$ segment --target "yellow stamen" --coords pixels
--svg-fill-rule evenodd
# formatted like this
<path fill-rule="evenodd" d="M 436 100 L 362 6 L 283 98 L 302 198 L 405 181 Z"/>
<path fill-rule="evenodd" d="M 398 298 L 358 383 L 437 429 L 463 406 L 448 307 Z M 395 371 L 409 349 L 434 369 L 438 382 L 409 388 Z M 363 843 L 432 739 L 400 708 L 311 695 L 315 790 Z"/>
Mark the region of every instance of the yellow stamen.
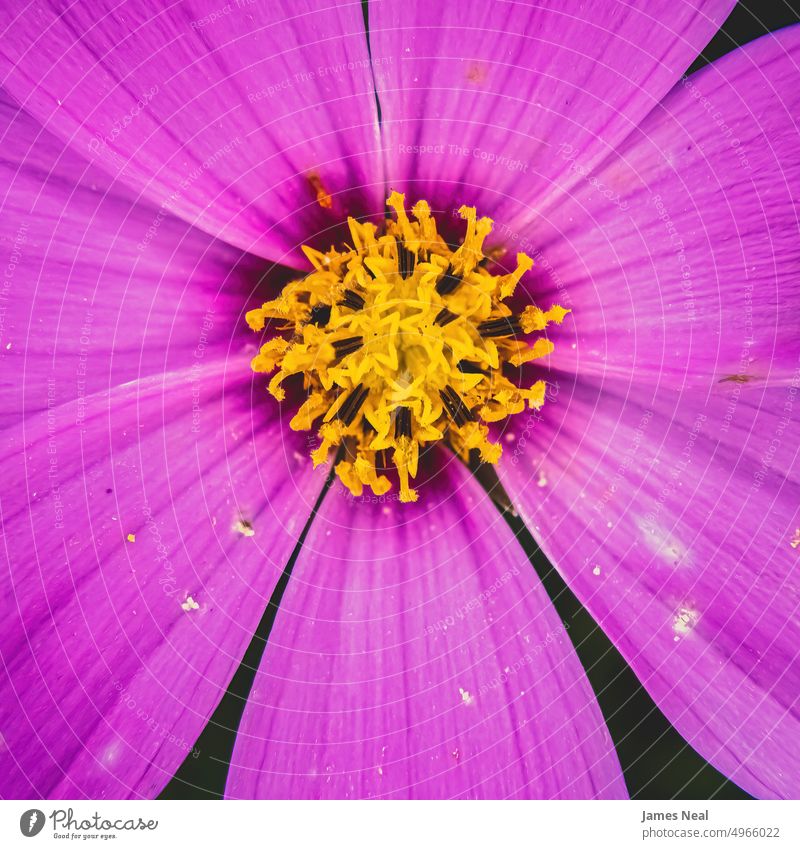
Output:
<path fill-rule="evenodd" d="M 303 431 L 311 429 L 315 420 L 328 408 L 328 402 L 325 393 L 321 392 L 314 392 L 299 409 L 290 422 L 290 428 L 295 431 Z"/>
<path fill-rule="evenodd" d="M 362 495 L 363 491 L 363 483 L 358 476 L 355 469 L 354 464 L 349 461 L 343 460 L 335 466 L 335 472 L 343 484 L 354 496 L 358 497 Z"/>
<path fill-rule="evenodd" d="M 355 469 L 360 481 L 365 485 L 369 485 L 376 496 L 383 495 L 391 489 L 391 481 L 384 475 L 377 475 L 375 467 L 375 460 L 374 451 L 368 454 L 357 458 L 354 465 Z"/>
<path fill-rule="evenodd" d="M 417 501 L 418 491 L 410 484 L 418 475 L 420 447 L 445 439 L 459 455 L 496 464 L 503 449 L 491 439 L 488 424 L 543 405 L 547 388 L 543 379 L 523 388 L 504 374 L 504 364 L 519 366 L 550 354 L 554 346 L 548 338 L 524 339 L 529 334 L 544 331 L 549 324 L 561 324 L 568 311 L 556 305 L 544 310 L 531 304 L 517 315 L 504 303 L 534 263 L 520 252 L 514 272 L 496 276 L 487 271 L 483 246 L 494 222 L 478 217 L 474 207 L 460 207 L 467 231 L 461 245 L 453 251 L 438 233 L 428 202 L 418 201 L 407 215 L 404 195 L 393 191 L 386 202 L 394 214 L 380 227 L 348 218 L 351 247 L 324 252 L 303 247 L 313 271 L 286 286 L 278 297 L 247 313 L 247 324 L 258 333 L 268 326 L 279 334 L 265 341 L 251 363 L 254 371 L 272 375 L 268 390 L 279 402 L 287 396 L 282 384 L 291 375 L 302 375 L 307 397 L 290 422 L 292 430 L 316 430 L 321 442 L 311 455 L 314 467 L 326 462 L 332 449 L 342 447 L 334 472 L 354 496 L 369 487 L 375 495 L 384 495 L 393 486 L 384 465 L 392 461 L 402 503 Z"/>
<path fill-rule="evenodd" d="M 522 276 L 533 267 L 533 260 L 524 253 L 518 253 L 516 258 L 517 260 L 517 266 L 514 272 L 500 279 L 499 294 L 501 300 L 512 296 Z M 537 309 L 534 307 L 527 307 L 526 312 L 530 309 Z"/>
<path fill-rule="evenodd" d="M 272 372 L 282 360 L 288 348 L 290 343 L 281 337 L 277 337 L 264 344 L 261 348 L 260 352 L 251 362 L 251 367 L 255 372 L 268 373 Z"/>
<path fill-rule="evenodd" d="M 543 338 L 538 338 L 532 346 L 527 346 L 522 343 L 517 343 L 516 349 L 514 353 L 509 355 L 508 360 L 513 366 L 519 366 L 527 362 L 547 356 L 553 351 L 555 346 L 550 340 Z"/>
<path fill-rule="evenodd" d="M 531 305 L 526 307 L 521 316 L 520 321 L 523 331 L 527 333 L 544 330 L 549 323 L 561 324 L 564 318 L 570 311 L 557 305 L 552 307 L 548 311 L 543 311 L 537 307 Z"/>
<path fill-rule="evenodd" d="M 400 482 L 400 501 L 404 503 L 415 502 L 418 498 L 418 492 L 409 486 L 409 478 L 414 478 L 417 474 L 419 454 L 419 442 L 401 435 L 397 440 L 393 458 Z"/>

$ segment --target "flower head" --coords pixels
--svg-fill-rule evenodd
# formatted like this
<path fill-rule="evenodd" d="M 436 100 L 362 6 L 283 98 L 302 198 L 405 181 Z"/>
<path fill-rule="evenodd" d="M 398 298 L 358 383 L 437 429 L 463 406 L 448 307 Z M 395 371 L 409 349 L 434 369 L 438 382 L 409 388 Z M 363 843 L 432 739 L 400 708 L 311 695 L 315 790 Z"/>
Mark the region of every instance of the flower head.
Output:
<path fill-rule="evenodd" d="M 609 682 L 578 659 L 569 630 L 478 475 L 494 460 L 496 488 L 676 730 L 713 766 L 753 796 L 798 795 L 800 436 L 800 252 L 797 228 L 800 27 L 756 40 L 688 78 L 683 73 L 726 18 L 730 0 L 462 3 L 393 0 L 359 3 L 150 3 L 132 0 L 64 4 L 44 1 L 0 8 L 2 176 L 0 311 L 0 464 L 5 614 L 0 618 L 0 794 L 5 797 L 155 797 L 198 750 L 209 721 L 230 688 L 237 710 L 218 793 L 234 797 L 617 798 L 629 792 L 599 701 Z M 309 458 L 336 466 L 330 487 Z"/>
<path fill-rule="evenodd" d="M 293 336 L 275 336 L 263 344 L 251 367 L 255 372 L 274 373 L 268 390 L 280 402 L 286 395 L 281 383 L 291 375 L 302 374 L 308 397 L 289 424 L 296 430 L 310 430 L 318 419 L 321 443 L 312 454 L 315 465 L 324 462 L 332 446 L 344 449 L 335 466 L 337 475 L 355 497 L 367 486 L 379 497 L 391 489 L 389 478 L 380 472 L 383 452 L 390 452 L 400 481 L 400 502 L 416 501 L 418 495 L 408 482 L 417 476 L 420 448 L 445 438 L 465 460 L 474 449 L 484 462 L 497 463 L 502 447 L 488 438 L 488 425 L 529 408 L 539 410 L 545 399 L 545 381 L 538 379 L 526 387 L 516 385 L 502 372 L 505 365 L 519 366 L 550 353 L 554 346 L 543 336 L 529 343 L 525 335 L 544 330 L 549 322 L 560 323 L 568 311 L 556 305 L 545 311 L 531 304 L 516 316 L 505 303 L 533 262 L 524 252 L 517 255 L 517 268 L 509 274 L 491 274 L 484 266 L 483 242 L 493 228 L 490 218 L 477 219 L 475 208 L 463 207 L 458 211 L 468 224 L 463 242 L 452 250 L 437 232 L 436 222 L 425 200 L 415 203 L 410 220 L 404 207 L 404 195 L 394 191 L 386 203 L 396 214 L 380 228 L 348 218 L 352 247 L 324 252 L 303 248 L 314 270 L 300 280 L 287 284 L 277 298 L 246 314 L 252 330 L 261 331 L 270 319 Z"/>

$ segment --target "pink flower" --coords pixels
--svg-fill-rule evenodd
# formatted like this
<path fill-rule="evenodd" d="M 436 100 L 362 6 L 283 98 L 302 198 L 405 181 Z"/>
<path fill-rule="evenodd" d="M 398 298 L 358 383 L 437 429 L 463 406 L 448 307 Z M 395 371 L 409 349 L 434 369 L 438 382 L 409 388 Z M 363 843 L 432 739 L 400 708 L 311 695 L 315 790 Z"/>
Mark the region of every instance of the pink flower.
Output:
<path fill-rule="evenodd" d="M 621 652 L 669 720 L 701 755 L 754 796 L 798 795 L 800 476 L 798 463 L 800 255 L 797 212 L 800 29 L 793 27 L 755 41 L 687 79 L 681 75 L 724 20 L 730 1 L 558 4 L 370 2 L 368 36 L 359 3 L 103 3 L 5 5 L 0 46 L 4 268 L 0 291 L 3 414 L 0 460 L 5 610 L 0 627 L 0 794 L 6 797 L 148 797 L 157 795 L 187 756 L 234 674 L 270 599 L 280 604 L 239 728 L 226 791 L 233 797 L 621 797 L 627 790 L 600 709 L 560 619 L 503 517 L 465 466 L 441 446 L 424 455 L 417 503 L 350 497 L 311 466 L 307 436 L 288 429 L 292 411 L 267 397 L 264 378 L 249 371 L 256 345 L 243 317 L 309 269 L 300 248 L 344 243 L 347 217 L 380 219 L 393 187 L 447 215 L 465 203 L 496 222 L 487 248 L 529 253 L 536 263 L 522 284 L 528 300 L 571 308 L 570 318 L 548 331 L 556 347 L 544 371 L 549 396 L 542 410 L 511 416 L 500 431 L 499 479 L 543 550 Z"/>

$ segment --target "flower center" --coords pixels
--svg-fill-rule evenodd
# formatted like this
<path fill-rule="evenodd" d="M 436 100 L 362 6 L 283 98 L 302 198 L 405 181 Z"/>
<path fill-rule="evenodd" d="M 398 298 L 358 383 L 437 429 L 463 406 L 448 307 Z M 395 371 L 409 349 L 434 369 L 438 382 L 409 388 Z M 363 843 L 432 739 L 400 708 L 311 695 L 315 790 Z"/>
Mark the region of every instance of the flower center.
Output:
<path fill-rule="evenodd" d="M 376 496 L 391 490 L 390 469 L 396 470 L 402 503 L 418 500 L 410 481 L 417 476 L 420 448 L 444 439 L 464 458 L 475 449 L 483 462 L 496 463 L 501 454 L 501 445 L 489 440 L 489 425 L 528 408 L 541 408 L 547 386 L 539 379 L 525 389 L 504 376 L 504 364 L 518 366 L 551 353 L 553 344 L 543 336 L 530 342 L 522 337 L 545 329 L 550 322 L 560 323 L 569 311 L 555 305 L 545 312 L 532 304 L 516 315 L 505 303 L 534 262 L 523 253 L 517 254 L 517 267 L 511 274 L 493 275 L 484 267 L 483 243 L 494 223 L 488 217 L 477 219 L 475 208 L 463 206 L 459 211 L 468 228 L 462 244 L 454 251 L 441 239 L 427 201 L 414 204 L 411 221 L 404 209 L 404 195 L 393 192 L 387 201 L 396 218 L 387 218 L 382 228 L 348 218 L 352 246 L 323 253 L 304 246 L 303 251 L 315 269 L 308 276 L 288 284 L 277 298 L 246 314 L 248 325 L 259 332 L 271 318 L 280 334 L 265 342 L 251 364 L 255 372 L 274 373 L 268 389 L 279 402 L 286 396 L 281 384 L 290 375 L 303 374 L 308 397 L 290 422 L 292 430 L 317 430 L 322 443 L 311 455 L 315 467 L 326 461 L 332 449 L 341 445 L 335 470 L 344 485 L 358 497 L 368 485 Z"/>

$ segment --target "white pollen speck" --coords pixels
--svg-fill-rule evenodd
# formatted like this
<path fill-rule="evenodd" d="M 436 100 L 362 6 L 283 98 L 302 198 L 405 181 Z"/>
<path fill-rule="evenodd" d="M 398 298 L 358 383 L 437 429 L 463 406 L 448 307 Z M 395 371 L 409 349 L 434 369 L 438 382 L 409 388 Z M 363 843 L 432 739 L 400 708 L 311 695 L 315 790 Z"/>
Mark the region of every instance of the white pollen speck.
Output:
<path fill-rule="evenodd" d="M 675 641 L 688 635 L 696 625 L 700 616 L 699 612 L 694 608 L 684 604 L 679 607 L 673 619 L 672 629 L 675 635 Z"/>
<path fill-rule="evenodd" d="M 101 757 L 102 762 L 107 765 L 111 765 L 117 760 L 120 752 L 120 744 L 118 740 L 115 740 L 106 747 L 103 751 Z"/>
<path fill-rule="evenodd" d="M 505 438 L 507 442 L 511 443 L 515 441 L 516 437 L 514 433 L 510 433 L 506 434 Z"/>
<path fill-rule="evenodd" d="M 199 609 L 199 604 L 189 595 L 184 602 L 181 603 L 182 609 L 187 612 Z"/>
<path fill-rule="evenodd" d="M 598 576 L 601 574 L 601 568 L 599 565 L 595 565 L 595 566 L 592 571 L 593 575 Z"/>
<path fill-rule="evenodd" d="M 540 470 L 537 481 L 537 486 L 541 488 L 546 487 L 548 483 L 548 480 L 544 472 Z"/>
<path fill-rule="evenodd" d="M 460 695 L 463 703 L 468 705 L 473 702 L 473 698 L 471 694 L 466 690 L 459 688 Z"/>
<path fill-rule="evenodd" d="M 378 775 L 382 776 L 383 774 L 383 770 L 381 766 L 378 766 L 377 769 Z"/>
<path fill-rule="evenodd" d="M 638 518 L 637 525 L 642 534 L 643 540 L 652 553 L 660 557 L 669 564 L 676 566 L 686 562 L 688 552 L 686 546 L 670 531 L 658 525 Z"/>
<path fill-rule="evenodd" d="M 246 537 L 252 537 L 255 535 L 255 531 L 252 525 L 248 520 L 240 519 L 233 525 L 232 530 L 241 534 Z"/>
<path fill-rule="evenodd" d="M 6 346 L 6 350 L 10 350 L 12 346 L 12 344 L 10 341 Z"/>

